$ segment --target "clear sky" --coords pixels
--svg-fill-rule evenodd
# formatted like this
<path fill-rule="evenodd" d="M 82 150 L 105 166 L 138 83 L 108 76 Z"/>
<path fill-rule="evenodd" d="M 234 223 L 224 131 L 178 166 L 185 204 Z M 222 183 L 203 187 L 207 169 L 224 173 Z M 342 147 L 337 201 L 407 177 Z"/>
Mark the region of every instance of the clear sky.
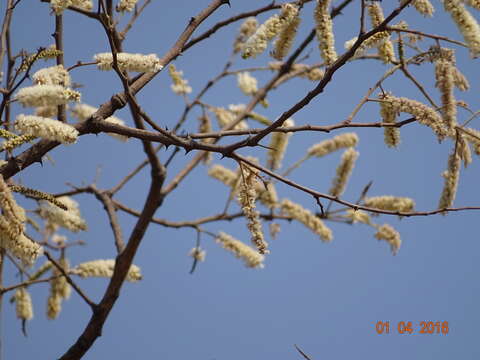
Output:
<path fill-rule="evenodd" d="M 387 243 L 376 241 L 371 226 L 328 223 L 334 234 L 334 241 L 328 245 L 299 223 L 282 222 L 279 237 L 272 241 L 264 269 L 249 269 L 205 235 L 201 246 L 207 250 L 206 262 L 200 263 L 193 275 L 189 274 L 192 260 L 187 253 L 195 245 L 196 233 L 191 229 L 169 229 L 151 224 L 134 261 L 142 269 L 143 281 L 125 284 L 102 334 L 84 359 L 229 359 L 301 359 L 294 343 L 314 359 L 479 359 L 478 335 L 480 290 L 478 284 L 479 265 L 478 212 L 474 211 L 399 219 L 385 215 L 374 219 L 378 224 L 390 223 L 400 232 L 403 243 L 398 255 L 392 257 Z M 354 203 L 367 182 L 374 181 L 369 195 L 412 196 L 419 211 L 436 209 L 442 188 L 442 178 L 453 143 L 449 139 L 439 144 L 430 129 L 416 123 L 401 128 L 402 143 L 397 150 L 385 147 L 382 129 L 358 129 L 360 155 L 343 198 Z M 100 167 L 97 186 L 106 189 L 116 184 L 145 157 L 139 142 L 132 138 L 125 145 L 103 134 L 82 136 L 75 145 L 58 147 L 49 154 L 55 163 L 36 164 L 21 172 L 15 179 L 30 187 L 52 192 L 69 191 L 66 181 L 78 185 L 91 183 Z M 7 293 L 3 306 L 1 320 L 4 359 L 53 359 L 61 355 L 76 340 L 90 318 L 90 310 L 75 293 L 64 305 L 58 320 L 48 321 L 45 314 L 48 286 L 42 284 L 29 288 L 33 296 L 35 317 L 28 325 L 28 337 L 24 337 Z M 328 125 L 343 120 L 388 67 L 374 60 L 351 62 L 337 72 L 324 92 L 293 117 L 297 124 Z M 153 1 L 128 36 L 125 52 L 164 55 L 191 18 L 208 4 L 206 0 Z M 155 216 L 179 222 L 222 212 L 230 189 L 206 176 L 208 167 L 201 165 L 166 200 Z M 175 63 L 188 79 L 194 95 L 221 70 L 228 57 L 240 22 L 236 22 L 185 52 Z M 103 207 L 91 194 L 77 197 L 90 231 L 77 234 L 63 232 L 71 241 L 84 240 L 87 244 L 67 252 L 72 264 L 115 257 L 114 242 Z M 54 21 L 47 3 L 23 0 L 15 11 L 11 33 L 13 49 L 31 51 L 53 43 Z M 67 11 L 65 17 L 65 60 L 67 67 L 79 61 L 91 61 L 95 53 L 110 51 L 108 41 L 99 23 Z M 139 102 L 158 124 L 172 128 L 184 109 L 183 99 L 171 92 L 169 78 L 164 70 L 139 94 Z M 121 89 L 121 84 L 112 72 L 99 72 L 92 66 L 71 71 L 73 81 L 81 84 L 82 102 L 98 107 Z M 322 192 L 328 192 L 341 152 L 322 159 L 311 159 L 290 176 L 293 180 Z M 414 29 L 464 40 L 438 0 L 431 0 L 437 10 L 433 19 L 425 19 L 409 7 L 401 17 Z M 269 94 L 270 108 L 255 110 L 273 120 L 301 98 L 316 85 L 300 78 Z M 455 206 L 480 206 L 478 182 L 480 162 L 475 154 L 473 163 L 462 170 Z M 470 59 L 467 49 L 456 47 L 458 68 L 470 78 L 471 91 L 455 94 L 475 111 L 479 109 L 478 59 Z M 337 52 L 343 51 L 343 43 L 358 34 L 359 1 L 355 1 L 334 22 Z M 239 91 L 234 76 L 222 80 L 203 100 L 215 106 L 245 103 L 250 99 Z M 352 129 L 330 133 L 296 133 L 291 139 L 284 166 L 294 163 L 312 144 Z M 149 183 L 149 173 L 145 169 L 119 193 L 119 201 L 137 210 L 143 202 Z M 196 35 L 232 15 L 266 5 L 269 1 L 231 1 L 231 7 L 223 6 L 196 31 Z M 211 232 L 225 231 L 248 243 L 249 236 L 244 218 L 204 225 Z M 424 102 L 418 90 L 398 74 L 384 82 L 383 89 Z M 410 69 L 439 103 L 439 93 L 434 87 L 434 69 L 430 63 Z M 79 284 L 92 299 L 99 300 L 108 282 L 104 279 L 77 279 Z M 278 183 L 279 194 L 316 211 L 315 201 L 307 195 Z M 449 322 L 449 334 L 419 334 L 421 321 Z M 311 3 L 303 8 L 302 22 L 295 44 L 299 44 L 313 27 Z M 361 122 L 379 121 L 378 104 L 367 104 L 355 120 Z M 264 65 L 269 61 L 268 52 L 254 60 L 235 59 L 233 69 Z M 180 155 L 170 165 L 167 179 L 172 179 L 194 154 Z M 307 47 L 305 64 L 321 61 L 316 43 Z M 129 235 L 135 219 L 119 211 L 124 234 Z M 397 323 L 412 321 L 414 334 L 398 334 Z M 5 268 L 5 284 L 18 282 L 12 265 Z M 377 321 L 390 322 L 390 334 L 376 334 Z M 195 132 L 199 112 L 193 112 L 184 129 Z M 266 149 L 257 148 L 239 152 L 265 159 Z M 262 86 L 273 74 L 268 71 L 254 74 Z M 234 162 L 214 155 L 214 162 L 234 169 Z M 388 14 L 398 2 L 383 0 L 382 5 Z M 115 114 L 132 126 L 127 109 Z M 470 113 L 459 108 L 459 123 L 469 119 Z M 427 39 L 421 46 L 425 49 L 436 42 Z M 164 162 L 171 150 L 159 152 Z M 478 118 L 469 125 L 480 129 Z M 231 212 L 239 211 L 238 204 L 231 205 Z M 271 12 L 258 16 L 261 23 Z M 6 1 L 1 1 L 0 10 L 3 15 Z M 33 210 L 34 202 L 23 203 Z M 478 11 L 470 10 L 478 20 Z M 45 65 L 41 61 L 34 70 Z"/>

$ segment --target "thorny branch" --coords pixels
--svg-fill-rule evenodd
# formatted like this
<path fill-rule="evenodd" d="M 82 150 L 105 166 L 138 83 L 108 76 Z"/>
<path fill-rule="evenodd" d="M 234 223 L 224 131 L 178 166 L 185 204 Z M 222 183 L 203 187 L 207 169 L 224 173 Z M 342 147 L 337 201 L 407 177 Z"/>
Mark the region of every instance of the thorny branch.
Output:
<path fill-rule="evenodd" d="M 119 295 L 122 286 L 141 242 L 150 223 L 173 228 L 191 227 L 197 230 L 198 236 L 204 231 L 199 225 L 220 221 L 230 221 L 244 216 L 242 212 L 232 214 L 224 213 L 204 217 L 190 221 L 173 221 L 154 217 L 155 212 L 162 204 L 164 200 L 191 172 L 209 152 L 215 152 L 256 169 L 272 178 L 312 196 L 322 209 L 321 218 L 347 223 L 333 211 L 324 211 L 319 199 L 325 199 L 355 210 L 364 210 L 372 213 L 407 217 L 432 215 L 441 213 L 468 210 L 480 210 L 480 207 L 463 207 L 411 212 L 390 211 L 360 205 L 366 191 L 355 204 L 299 184 L 237 153 L 239 149 L 258 146 L 267 135 L 274 133 L 289 133 L 309 131 L 327 132 L 347 128 L 400 128 L 418 120 L 414 117 L 395 123 L 374 122 L 366 123 L 351 123 L 353 119 L 375 90 L 380 87 L 383 81 L 400 69 L 434 107 L 438 108 L 421 84 L 409 71 L 407 66 L 418 56 L 395 63 L 366 94 L 346 120 L 330 125 L 307 125 L 282 127 L 285 121 L 303 108 L 324 91 L 336 72 L 355 57 L 355 53 L 369 38 L 382 31 L 409 33 L 462 46 L 467 44 L 449 38 L 388 25 L 413 0 L 405 1 L 388 15 L 381 24 L 367 32 L 365 28 L 365 0 L 360 1 L 360 28 L 358 40 L 330 66 L 326 68 L 325 74 L 314 89 L 281 114 L 272 124 L 264 128 L 244 130 L 233 130 L 266 96 L 273 89 L 289 77 L 291 68 L 315 37 L 314 28 L 270 80 L 253 96 L 243 112 L 231 123 L 217 132 L 206 132 L 183 135 L 178 133 L 193 108 L 199 104 L 205 111 L 205 104 L 201 100 L 205 93 L 223 77 L 247 70 L 230 71 L 232 61 L 228 60 L 221 73 L 208 82 L 191 103 L 187 101 L 182 115 L 172 131 L 160 127 L 142 108 L 135 95 L 159 73 L 145 73 L 131 79 L 118 67 L 117 54 L 122 51 L 122 42 L 151 0 L 145 0 L 141 7 L 133 14 L 123 31 L 118 32 L 113 17 L 113 1 L 99 1 L 98 13 L 72 7 L 68 9 L 99 21 L 107 34 L 113 56 L 113 67 L 122 83 L 124 91 L 115 95 L 86 121 L 75 125 L 81 136 L 89 134 L 111 133 L 141 140 L 147 159 L 110 190 L 99 190 L 94 184 L 56 195 L 72 195 L 84 192 L 91 193 L 102 203 L 107 214 L 114 237 L 117 254 L 114 272 L 102 299 L 98 304 L 92 302 L 47 251 L 45 255 L 62 274 L 78 294 L 92 308 L 92 315 L 82 334 L 60 359 L 80 359 L 101 335 L 103 326 Z M 216 24 L 195 38 L 190 38 L 198 26 L 222 5 L 230 2 L 226 0 L 213 0 L 209 5 L 190 21 L 175 43 L 160 60 L 161 66 L 166 66 L 191 47 L 208 38 L 222 28 L 242 19 L 280 8 L 275 2 L 261 8 L 233 16 Z M 143 208 L 139 211 L 130 208 L 114 198 L 115 194 L 147 164 L 151 164 L 151 183 Z M 11 158 L 0 168 L 0 172 L 6 180 L 36 162 L 41 162 L 44 155 L 59 145 L 57 141 L 41 140 L 17 156 Z M 198 150 L 198 154 L 165 185 L 166 168 L 181 148 L 187 151 Z M 7 50 L 8 31 L 14 6 L 13 0 L 8 0 L 0 37 L 0 66 Z M 125 245 L 116 210 L 120 210 L 139 218 Z M 136 127 L 118 125 L 104 120 L 126 105 L 128 105 Z M 6 118 L 9 119 L 8 108 L 11 95 L 29 75 L 30 65 L 23 78 L 16 84 L 12 83 L 0 91 L 3 97 L 0 113 L 6 108 Z M 47 281 L 52 279 L 28 280 L 9 287 L 2 287 L 1 276 L 4 257 L 3 251 L 0 255 L 0 298 L 3 293 L 20 287 Z M 63 50 L 63 35 L 62 15 L 56 15 L 55 41 L 58 50 Z M 158 157 L 158 150 L 171 145 L 177 147 L 168 160 L 162 164 Z M 260 218 L 267 220 L 279 219 L 289 221 L 293 218 L 272 212 L 259 214 Z M 218 140 L 232 136 L 248 136 L 228 145 L 217 145 Z M 333 19 L 353 0 L 345 0 L 330 12 Z M 66 121 L 65 106 L 58 106 L 58 120 Z M 457 126 L 457 130 L 480 141 L 476 134 Z M 64 65 L 63 54 L 57 57 L 57 65 Z M 93 64 L 79 62 L 67 69 Z M 312 0 L 301 0 L 295 3 L 302 5 Z M 212 138 L 212 142 L 195 141 Z M 303 357 L 308 358 L 300 349 L 296 347 Z M 146 123 L 154 130 L 146 130 Z M 9 63 L 9 72 L 14 68 Z"/>

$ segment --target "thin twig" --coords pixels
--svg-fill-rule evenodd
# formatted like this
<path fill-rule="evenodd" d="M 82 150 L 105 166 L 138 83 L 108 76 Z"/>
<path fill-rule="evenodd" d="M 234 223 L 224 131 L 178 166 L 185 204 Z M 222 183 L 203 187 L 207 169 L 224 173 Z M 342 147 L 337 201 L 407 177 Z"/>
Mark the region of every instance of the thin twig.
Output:
<path fill-rule="evenodd" d="M 77 284 L 73 281 L 69 275 L 65 270 L 51 255 L 48 251 L 44 251 L 44 254 L 47 258 L 60 272 L 65 278 L 66 280 L 83 300 L 89 305 L 91 309 L 95 312 L 97 308 L 97 305 L 91 300 L 87 297 Z"/>

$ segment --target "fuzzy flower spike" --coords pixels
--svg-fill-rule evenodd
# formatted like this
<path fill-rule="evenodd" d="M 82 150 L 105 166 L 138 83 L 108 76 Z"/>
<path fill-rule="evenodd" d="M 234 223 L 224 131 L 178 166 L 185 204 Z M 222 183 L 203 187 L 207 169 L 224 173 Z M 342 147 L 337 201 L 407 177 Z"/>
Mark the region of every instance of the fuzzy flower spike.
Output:
<path fill-rule="evenodd" d="M 333 238 L 332 232 L 323 222 L 320 218 L 301 206 L 285 198 L 281 203 L 281 208 L 282 212 L 305 225 L 308 228 L 315 233 L 319 235 L 323 242 L 331 242 Z"/>
<path fill-rule="evenodd" d="M 172 91 L 177 94 L 179 95 L 183 95 L 188 94 L 192 92 L 192 88 L 188 85 L 188 81 L 187 80 L 183 78 L 183 72 L 178 70 L 177 71 L 175 67 L 172 63 L 169 68 L 169 74 L 173 82 L 171 86 Z"/>
<path fill-rule="evenodd" d="M 117 62 L 120 70 L 123 71 L 146 72 L 155 72 L 159 71 L 164 68 L 160 63 L 160 61 L 156 55 L 154 54 L 145 55 L 139 54 L 121 53 L 117 53 Z M 94 56 L 94 60 L 97 61 L 97 66 L 99 70 L 113 70 L 113 57 L 112 53 L 99 53 Z"/>
<path fill-rule="evenodd" d="M 15 98 L 25 107 L 55 106 L 67 104 L 70 101 L 79 102 L 81 97 L 79 92 L 66 88 L 60 85 L 34 85 L 36 86 L 25 87 L 19 90 Z"/>
<path fill-rule="evenodd" d="M 315 7 L 314 17 L 316 25 L 316 35 L 319 42 L 320 54 L 326 65 L 331 65 L 337 59 L 337 55 L 334 44 L 333 24 L 328 9 L 330 4 L 330 0 L 317 0 L 316 9 Z"/>
<path fill-rule="evenodd" d="M 248 222 L 247 226 L 251 234 L 251 241 L 257 247 L 259 254 L 264 254 L 269 253 L 268 247 L 268 243 L 265 241 L 261 223 L 260 221 L 259 212 L 255 210 L 255 202 L 257 195 L 255 188 L 255 185 L 257 173 L 253 170 L 245 165 L 241 165 L 242 177 L 243 182 L 239 194 L 239 201 L 242 207 L 243 212 Z"/>
<path fill-rule="evenodd" d="M 39 137 L 50 140 L 54 140 L 64 144 L 68 144 L 75 143 L 79 133 L 75 128 L 68 124 L 52 119 L 29 115 L 20 114 L 17 117 L 15 124 L 15 129 L 23 134 L 23 135 Z"/>
<path fill-rule="evenodd" d="M 276 36 L 287 26 L 294 20 L 298 13 L 298 8 L 294 5 L 287 3 L 282 6 L 280 15 L 275 15 L 271 17 L 263 24 L 255 32 L 246 42 L 242 50 L 242 56 L 245 60 L 250 57 L 255 57 L 263 53 L 267 46 L 268 42 L 272 40 Z"/>
<path fill-rule="evenodd" d="M 247 267 L 252 268 L 264 268 L 263 260 L 264 262 L 264 256 L 260 254 L 255 250 L 249 246 L 227 234 L 221 231 L 215 241 L 220 244 L 223 248 L 231 252 L 237 258 L 242 259 Z"/>
<path fill-rule="evenodd" d="M 378 43 L 377 47 L 378 49 L 378 53 L 380 57 L 384 63 L 390 63 L 396 61 L 393 44 L 390 40 L 390 36 L 387 32 L 384 39 Z M 375 2 L 368 5 L 368 11 L 373 28 L 379 26 L 384 20 L 384 16 L 382 8 L 378 2 Z"/>
<path fill-rule="evenodd" d="M 115 265 L 115 260 L 111 259 L 106 260 L 96 260 L 83 263 L 80 264 L 72 270 L 72 274 L 73 273 L 83 278 L 96 277 L 104 277 L 109 278 L 113 276 L 114 269 Z M 140 268 L 137 265 L 131 264 L 126 277 L 126 281 L 132 282 L 136 282 L 142 280 L 142 276 Z"/>
<path fill-rule="evenodd" d="M 480 26 L 476 20 L 459 0 L 444 0 L 443 2 L 445 10 L 450 14 L 453 20 L 456 24 L 463 36 L 470 49 L 471 54 L 474 58 L 480 55 Z"/>
<path fill-rule="evenodd" d="M 9 188 L 0 175 L 0 207 L 1 211 L 0 218 L 0 247 L 6 250 L 27 265 L 32 265 L 35 261 L 43 252 L 43 248 L 35 242 L 31 240 L 24 235 L 26 218 L 24 209 L 19 206 L 14 199 Z"/>
<path fill-rule="evenodd" d="M 273 132 L 267 156 L 267 164 L 270 169 L 275 170 L 280 169 L 281 165 L 284 155 L 286 151 L 289 139 L 292 135 L 292 133 L 277 132 Z M 282 127 L 293 127 L 295 123 L 294 123 L 293 119 L 288 118 L 283 124 Z"/>

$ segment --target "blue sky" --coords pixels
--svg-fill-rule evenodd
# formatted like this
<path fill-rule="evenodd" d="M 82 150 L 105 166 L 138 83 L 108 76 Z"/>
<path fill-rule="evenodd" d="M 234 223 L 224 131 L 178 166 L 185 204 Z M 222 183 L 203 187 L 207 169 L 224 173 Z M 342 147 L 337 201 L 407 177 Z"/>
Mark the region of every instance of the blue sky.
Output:
<path fill-rule="evenodd" d="M 234 360 L 247 358 L 300 359 L 295 343 L 314 359 L 356 359 L 479 358 L 478 337 L 479 310 L 478 213 L 474 211 L 400 219 L 381 215 L 375 222 L 392 224 L 400 233 L 403 243 L 397 256 L 391 256 L 388 245 L 373 238 L 374 229 L 363 225 L 329 224 L 335 236 L 331 244 L 322 243 L 317 236 L 299 224 L 283 222 L 278 238 L 272 241 L 264 270 L 249 269 L 205 235 L 201 246 L 207 250 L 207 260 L 190 276 L 191 257 L 186 256 L 195 243 L 196 233 L 191 229 L 168 229 L 151 224 L 134 261 L 140 266 L 145 279 L 135 284 L 126 283 L 100 337 L 84 359 L 117 358 Z M 358 129 L 360 155 L 343 198 L 354 202 L 365 185 L 373 180 L 370 194 L 414 197 L 417 210 L 435 210 L 443 185 L 442 173 L 453 145 L 450 140 L 439 144 L 429 128 L 413 123 L 401 129 L 402 142 L 398 150 L 385 147 L 382 129 Z M 105 135 L 83 135 L 75 145 L 58 147 L 50 153 L 55 164 L 33 165 L 15 177 L 27 186 L 54 193 L 69 190 L 66 181 L 79 185 L 92 182 L 100 165 L 99 188 L 110 188 L 145 158 L 140 143 L 133 138 L 125 145 Z M 31 287 L 35 317 L 28 325 L 28 338 L 23 337 L 12 305 L 4 300 L 1 325 L 4 359 L 57 358 L 75 341 L 90 317 L 89 309 L 75 293 L 65 304 L 57 321 L 47 321 L 45 314 L 48 287 L 43 284 Z M 388 67 L 375 61 L 367 60 L 350 63 L 336 73 L 324 92 L 293 117 L 297 124 L 328 125 L 343 120 Z M 209 2 L 180 0 L 172 2 L 154 0 L 124 42 L 126 52 L 164 55 L 191 17 Z M 206 176 L 208 168 L 202 165 L 194 170 L 156 213 L 156 217 L 177 221 L 221 213 L 230 190 Z M 195 95 L 207 81 L 220 72 L 229 54 L 240 23 L 236 22 L 186 52 L 174 62 L 189 81 Z M 116 256 L 113 239 L 103 207 L 91 194 L 76 197 L 91 230 L 78 234 L 64 233 L 71 240 L 84 240 L 86 245 L 67 252 L 72 264 Z M 11 32 L 13 49 L 32 51 L 53 42 L 54 20 L 46 3 L 22 1 L 15 12 Z M 108 51 L 108 42 L 99 24 L 73 13 L 65 13 L 65 64 L 91 60 L 95 53 Z M 138 96 L 141 105 L 161 126 L 173 127 L 183 111 L 183 100 L 170 90 L 170 80 L 164 70 Z M 72 70 L 72 80 L 82 84 L 82 101 L 98 107 L 122 88 L 114 73 L 97 71 L 93 66 Z M 291 175 L 292 179 L 322 192 L 328 192 L 341 152 L 322 159 L 311 159 Z M 270 108 L 255 110 L 273 120 L 316 86 L 307 80 L 296 79 L 269 94 Z M 434 19 L 424 19 L 409 7 L 401 17 L 414 29 L 464 40 L 438 0 L 431 1 L 437 9 Z M 480 174 L 479 159 L 474 154 L 474 162 L 462 170 L 455 206 L 480 206 L 477 180 Z M 471 91 L 455 95 L 476 111 L 479 107 L 478 60 L 471 60 L 467 50 L 457 47 L 457 67 L 470 78 Z M 236 77 L 227 77 L 205 96 L 204 101 L 217 107 L 249 101 L 236 86 Z M 302 157 L 310 145 L 352 129 L 326 133 L 296 133 L 291 139 L 284 167 Z M 334 21 L 337 51 L 342 51 L 343 42 L 358 34 L 358 0 Z M 143 202 L 149 183 L 149 170 L 144 170 L 119 193 L 119 201 L 137 210 Z M 222 7 L 200 27 L 196 34 L 235 14 L 265 5 L 268 1 L 231 1 L 232 7 Z M 423 101 L 416 88 L 398 74 L 382 84 L 386 91 Z M 211 232 L 223 230 L 246 242 L 250 238 L 243 219 L 206 225 Z M 410 69 L 438 102 L 440 97 L 434 87 L 433 65 L 427 64 Z M 107 279 L 78 279 L 78 283 L 92 299 L 99 300 L 106 286 Z M 316 203 L 307 195 L 278 183 L 278 193 L 315 211 Z M 449 321 L 449 334 L 418 334 L 420 321 Z M 300 43 L 312 27 L 312 4 L 306 4 L 296 44 Z M 379 121 L 378 105 L 367 104 L 355 120 L 362 122 Z M 232 69 L 263 65 L 270 60 L 267 54 L 254 60 L 236 59 Z M 168 170 L 170 180 L 195 154 L 177 156 Z M 416 334 L 401 335 L 395 330 L 399 321 L 412 321 Z M 119 211 L 124 235 L 130 232 L 135 219 Z M 391 334 L 377 335 L 374 325 L 379 321 L 390 321 Z M 320 62 L 315 42 L 308 47 L 306 63 Z M 18 282 L 12 265 L 5 268 L 5 284 Z M 266 150 L 257 148 L 239 153 L 266 158 Z M 255 73 L 261 86 L 272 76 L 272 72 Z M 214 156 L 214 162 L 234 169 L 234 162 Z M 197 111 L 188 120 L 186 130 L 195 131 Z M 132 126 L 127 109 L 115 114 Z M 382 1 L 386 14 L 398 2 Z M 468 119 L 468 113 L 459 108 L 459 122 Z M 162 151 L 159 156 L 163 162 L 170 154 Z M 33 209 L 34 202 L 24 202 L 26 208 Z M 272 12 L 258 16 L 263 22 Z M 424 49 L 435 41 L 425 40 Z M 470 125 L 479 129 L 478 119 Z M 22 110 L 14 106 L 15 115 Z M 470 11 L 478 20 L 478 12 Z M 0 6 L 3 15 L 5 1 Z"/>

